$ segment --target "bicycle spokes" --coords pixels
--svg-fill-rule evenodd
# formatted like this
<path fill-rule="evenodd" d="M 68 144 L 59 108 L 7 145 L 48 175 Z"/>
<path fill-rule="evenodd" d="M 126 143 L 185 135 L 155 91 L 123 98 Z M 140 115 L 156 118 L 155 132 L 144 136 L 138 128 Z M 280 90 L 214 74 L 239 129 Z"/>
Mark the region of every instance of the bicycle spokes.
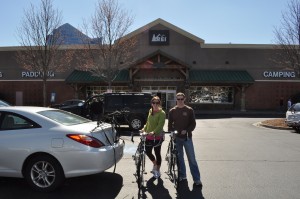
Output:
<path fill-rule="evenodd" d="M 173 162 L 174 162 L 172 170 L 173 175 L 173 179 L 175 188 L 178 188 L 179 176 L 178 161 L 177 156 L 176 154 L 173 158 Z"/>
<path fill-rule="evenodd" d="M 170 179 L 172 183 L 173 182 L 176 189 L 178 189 L 179 175 L 179 168 L 178 157 L 178 153 L 176 149 L 176 145 L 173 139 L 173 137 L 171 137 L 171 141 L 169 143 L 166 156 L 165 158 L 167 162 L 167 172 L 166 172 Z"/>
<path fill-rule="evenodd" d="M 144 155 L 140 155 L 137 161 L 137 169 L 136 173 L 138 186 L 139 189 L 144 186 L 144 182 L 145 166 L 145 157 Z"/>

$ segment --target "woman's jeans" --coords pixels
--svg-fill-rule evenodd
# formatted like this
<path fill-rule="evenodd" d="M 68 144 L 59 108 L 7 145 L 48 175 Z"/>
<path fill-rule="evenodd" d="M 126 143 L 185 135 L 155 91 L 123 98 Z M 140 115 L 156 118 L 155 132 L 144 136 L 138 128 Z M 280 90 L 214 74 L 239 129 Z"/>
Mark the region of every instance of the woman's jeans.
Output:
<path fill-rule="evenodd" d="M 200 182 L 200 173 L 197 162 L 195 156 L 194 148 L 192 139 L 190 138 L 184 139 L 180 138 L 176 138 L 176 144 L 178 153 L 179 165 L 179 177 L 182 178 L 186 178 L 186 168 L 184 158 L 184 154 L 183 147 L 184 147 L 188 160 L 190 169 L 194 182 Z"/>

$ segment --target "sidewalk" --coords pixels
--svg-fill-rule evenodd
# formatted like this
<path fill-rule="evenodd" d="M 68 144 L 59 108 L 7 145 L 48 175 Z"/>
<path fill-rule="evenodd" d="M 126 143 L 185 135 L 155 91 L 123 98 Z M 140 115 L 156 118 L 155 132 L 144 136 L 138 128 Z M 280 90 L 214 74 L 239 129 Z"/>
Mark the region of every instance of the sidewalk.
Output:
<path fill-rule="evenodd" d="M 258 118 L 256 117 L 265 118 L 285 118 L 285 112 L 271 111 L 243 111 L 225 110 L 216 111 L 212 110 L 214 111 L 195 111 L 195 114 L 197 119 L 204 118 L 217 118 L 236 117 L 245 117 Z"/>

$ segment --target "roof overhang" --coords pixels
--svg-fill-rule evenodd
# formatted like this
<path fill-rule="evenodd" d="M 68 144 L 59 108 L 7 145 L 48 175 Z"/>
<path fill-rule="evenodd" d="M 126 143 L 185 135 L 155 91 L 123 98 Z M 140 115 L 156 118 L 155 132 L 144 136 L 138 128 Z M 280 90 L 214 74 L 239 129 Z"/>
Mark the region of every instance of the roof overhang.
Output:
<path fill-rule="evenodd" d="M 104 80 L 100 77 L 92 75 L 92 73 L 88 71 L 85 71 L 75 70 L 66 78 L 65 82 L 69 84 L 80 83 L 89 83 L 104 82 Z M 129 71 L 126 69 L 122 69 L 124 70 L 121 70 L 115 79 L 114 82 L 128 82 L 129 80 Z"/>
<path fill-rule="evenodd" d="M 127 39 L 135 36 L 141 33 L 147 31 L 145 30 L 150 30 L 152 27 L 157 25 L 160 24 L 179 33 L 179 34 L 183 35 L 200 44 L 204 44 L 205 41 L 202 39 L 180 28 L 160 18 L 159 18 L 155 20 L 134 31 L 130 33 L 123 37 L 123 39 Z"/>
<path fill-rule="evenodd" d="M 208 84 L 213 83 L 220 83 L 225 84 L 223 83 L 230 84 L 253 84 L 254 80 L 250 74 L 246 71 L 242 70 L 190 70 L 189 73 L 189 82 L 192 83 L 204 83 Z"/>
<path fill-rule="evenodd" d="M 134 66 L 135 66 L 146 61 L 151 58 L 158 55 L 162 55 L 163 56 L 174 62 L 187 68 L 191 68 L 191 64 L 190 66 L 187 62 L 186 64 L 185 62 L 180 60 L 161 50 L 157 50 L 153 52 L 148 55 L 137 60 L 131 65 Z M 156 63 L 156 65 L 168 65 L 165 63 Z M 155 67 L 155 63 L 153 66 Z"/>

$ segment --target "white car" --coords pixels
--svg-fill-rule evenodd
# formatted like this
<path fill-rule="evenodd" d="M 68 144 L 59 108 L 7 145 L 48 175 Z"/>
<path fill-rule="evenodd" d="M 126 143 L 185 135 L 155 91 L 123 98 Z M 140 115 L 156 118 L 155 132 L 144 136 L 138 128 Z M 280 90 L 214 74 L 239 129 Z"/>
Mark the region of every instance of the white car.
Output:
<path fill-rule="evenodd" d="M 0 176 L 7 177 L 24 177 L 31 186 L 36 190 L 45 192 L 53 190 L 63 183 L 65 178 L 94 174 L 102 172 L 112 167 L 122 158 L 125 144 L 123 140 L 117 139 L 115 130 L 112 130 L 111 124 L 103 123 L 100 124 L 65 111 L 50 108 L 38 107 L 29 107 L 21 106 L 15 107 L 9 106 L 7 107 L 0 107 Z"/>
<path fill-rule="evenodd" d="M 296 103 L 294 104 L 290 107 L 286 113 L 286 119 L 285 121 L 287 125 L 293 128 L 299 133 L 300 131 L 300 103 Z"/>

